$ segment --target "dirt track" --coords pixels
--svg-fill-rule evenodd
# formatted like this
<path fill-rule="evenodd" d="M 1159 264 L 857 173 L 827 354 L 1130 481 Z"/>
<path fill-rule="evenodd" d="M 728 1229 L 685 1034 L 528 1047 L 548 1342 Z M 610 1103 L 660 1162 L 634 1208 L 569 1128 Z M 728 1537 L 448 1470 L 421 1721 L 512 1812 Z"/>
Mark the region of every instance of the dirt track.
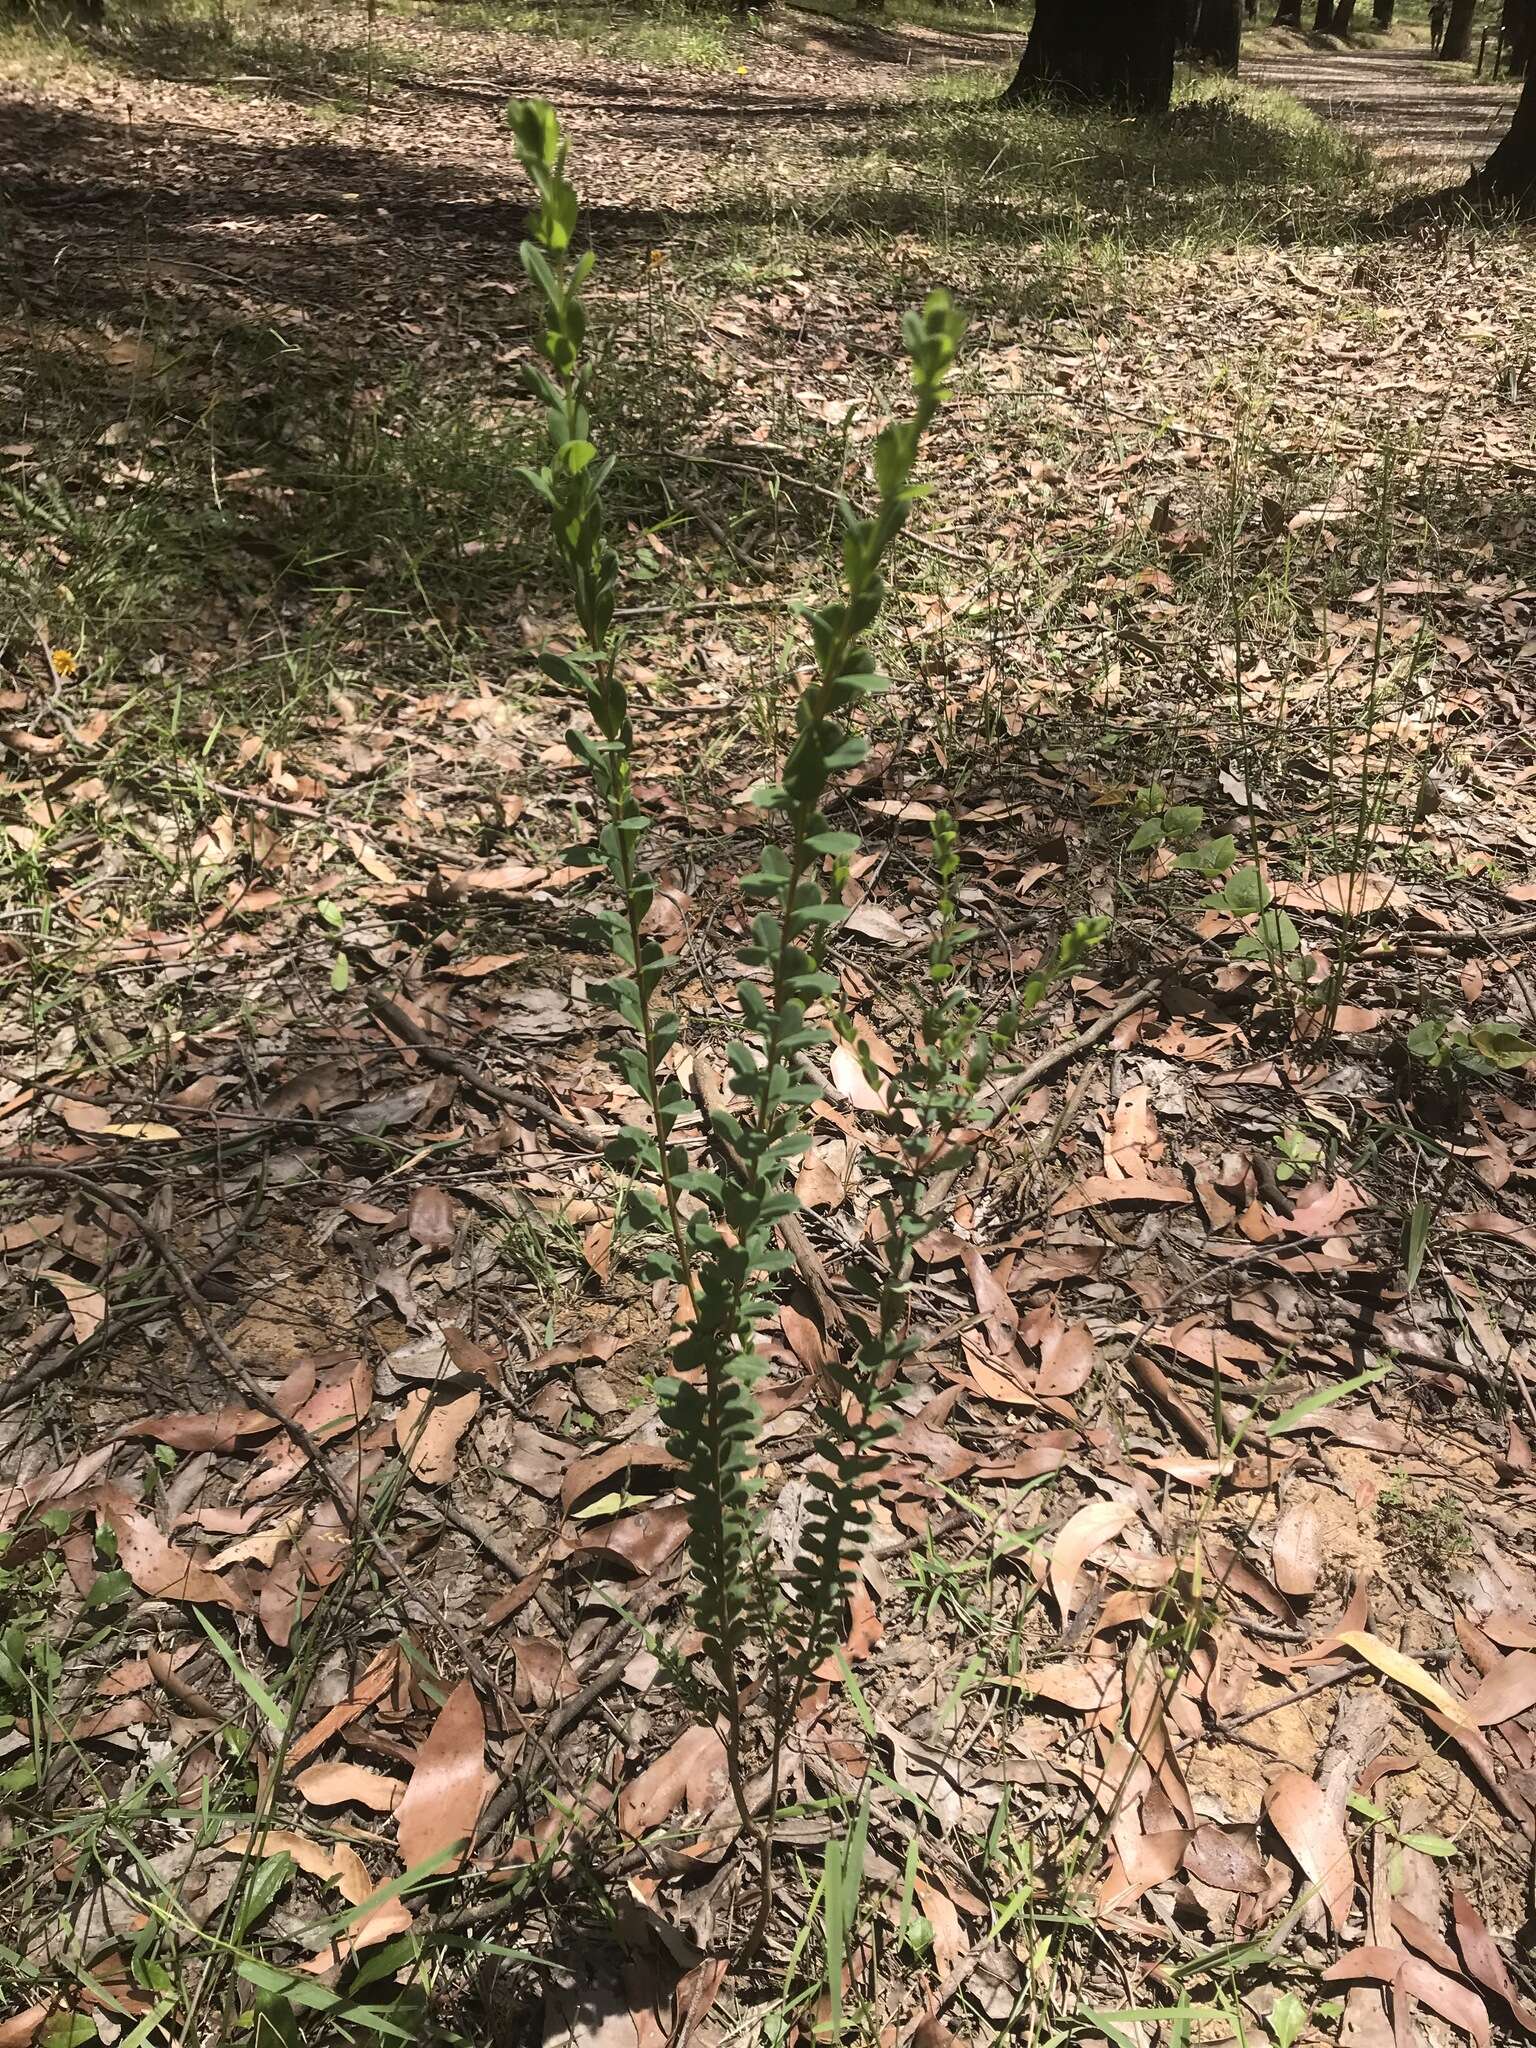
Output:
<path fill-rule="evenodd" d="M 1520 87 L 1508 81 L 1463 84 L 1434 58 L 1410 52 L 1319 50 L 1299 45 L 1294 51 L 1244 60 L 1243 75 L 1251 82 L 1288 91 L 1316 113 L 1355 130 L 1386 159 L 1415 172 L 1434 165 L 1459 176 L 1485 161 L 1507 126 Z"/>

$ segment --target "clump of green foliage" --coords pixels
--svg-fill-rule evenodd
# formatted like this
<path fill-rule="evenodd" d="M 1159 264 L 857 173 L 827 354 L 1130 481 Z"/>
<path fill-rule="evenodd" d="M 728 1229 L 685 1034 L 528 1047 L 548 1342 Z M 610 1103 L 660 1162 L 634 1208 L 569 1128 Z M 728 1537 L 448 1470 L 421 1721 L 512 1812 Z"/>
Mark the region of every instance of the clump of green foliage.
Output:
<path fill-rule="evenodd" d="M 543 304 L 531 385 L 545 411 L 547 459 L 524 475 L 547 509 L 581 637 L 577 650 L 542 657 L 544 674 L 584 706 L 590 723 L 567 737 L 591 774 L 601 820 L 595 842 L 575 855 L 606 878 L 608 905 L 594 912 L 593 929 L 618 964 L 606 996 L 629 1032 L 614 1061 L 644 1107 L 646 1124 L 628 1127 L 611 1154 L 631 1183 L 631 1214 L 654 1248 L 651 1267 L 680 1300 L 661 1406 L 690 1512 L 693 1617 L 703 1643 L 702 1709 L 725 1727 L 731 1783 L 743 1825 L 763 1839 L 763 1883 L 752 1947 L 765 1924 L 778 1761 L 806 1686 L 841 1638 L 845 1592 L 863 1549 L 904 1365 L 917 1346 L 909 1302 L 915 1247 L 932 1226 L 922 1199 L 929 1179 L 961 1159 L 960 1133 L 984 1119 L 977 1095 L 1026 1014 L 1103 932 L 1100 920 L 1079 921 L 1025 987 L 1016 1010 L 987 1025 L 958 970 L 968 933 L 957 917 L 957 835 L 947 816 L 934 821 L 933 856 L 939 895 L 918 1031 L 896 1075 L 868 1075 L 884 1092 L 884 1263 L 852 1270 L 852 1336 L 825 1376 L 809 1503 L 789 1570 L 779 1571 L 766 1531 L 760 1479 L 759 1336 L 777 1308 L 772 1285 L 790 1261 L 779 1230 L 800 1208 L 792 1185 L 823 1090 L 810 1059 L 836 1042 L 838 982 L 826 962 L 857 838 L 826 815 L 835 776 L 864 759 L 859 711 L 888 687 L 868 642 L 887 595 L 882 564 L 925 487 L 916 478 L 923 433 L 944 401 L 964 323 L 942 291 L 902 321 L 915 401 L 908 417 L 888 423 L 874 443 L 872 509 L 841 501 L 841 585 L 835 598 L 803 614 L 815 657 L 780 778 L 754 793 L 768 833 L 756 868 L 737 883 L 753 913 L 736 993 L 743 1029 L 728 1051 L 730 1103 L 709 1118 L 718 1164 L 694 1159 L 678 1134 L 688 1103 L 673 1070 L 682 1025 L 663 995 L 669 961 L 645 927 L 656 889 L 642 852 L 652 821 L 642 805 L 615 617 L 619 562 L 607 534 L 603 491 L 611 466 L 597 451 L 583 293 L 595 259 L 573 251 L 579 199 L 565 172 L 566 144 L 549 105 L 525 100 L 508 117 L 539 201 L 521 261 Z M 750 1754 L 759 1744 L 770 1761 L 766 1800 L 748 1785 Z M 750 1722 L 742 1695 L 754 1675 L 763 1708 Z"/>

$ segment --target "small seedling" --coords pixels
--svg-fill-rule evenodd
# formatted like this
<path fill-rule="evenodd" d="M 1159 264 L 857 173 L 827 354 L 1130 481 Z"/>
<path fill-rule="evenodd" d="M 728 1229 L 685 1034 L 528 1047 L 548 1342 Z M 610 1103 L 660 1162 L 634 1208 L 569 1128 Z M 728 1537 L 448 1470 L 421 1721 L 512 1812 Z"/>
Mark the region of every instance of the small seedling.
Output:
<path fill-rule="evenodd" d="M 1200 838 L 1206 822 L 1204 807 L 1194 804 L 1168 805 L 1162 787 L 1155 785 L 1137 791 L 1133 809 L 1142 820 L 1127 848 L 1132 853 L 1166 847 L 1175 850 L 1174 871 L 1195 873 L 1208 880 L 1215 880 L 1227 872 L 1238 857 L 1235 837 L 1229 834 L 1214 838 Z"/>
<path fill-rule="evenodd" d="M 1292 1127 L 1281 1134 L 1275 1142 L 1275 1149 L 1279 1157 L 1279 1163 L 1275 1169 L 1276 1180 L 1283 1184 L 1306 1181 L 1323 1157 L 1323 1145 L 1298 1128 Z"/>
<path fill-rule="evenodd" d="M 1536 1060 L 1536 1046 L 1526 1040 L 1515 1023 L 1502 1019 L 1472 1026 L 1441 1017 L 1425 1017 L 1415 1024 L 1404 1042 L 1409 1053 L 1435 1072 L 1452 1072 L 1468 1077 L 1488 1078 L 1497 1073 L 1514 1071 Z"/>

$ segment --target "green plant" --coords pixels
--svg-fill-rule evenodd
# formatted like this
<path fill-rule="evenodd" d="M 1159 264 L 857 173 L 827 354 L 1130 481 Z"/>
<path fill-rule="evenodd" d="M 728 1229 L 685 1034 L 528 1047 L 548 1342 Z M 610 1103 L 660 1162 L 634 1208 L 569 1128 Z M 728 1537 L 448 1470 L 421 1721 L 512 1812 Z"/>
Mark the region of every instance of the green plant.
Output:
<path fill-rule="evenodd" d="M 1323 1158 L 1323 1148 L 1320 1143 L 1298 1128 L 1290 1127 L 1275 1140 L 1275 1149 L 1280 1161 L 1275 1170 L 1276 1180 L 1282 1183 L 1306 1180 Z"/>
<path fill-rule="evenodd" d="M 1461 1503 L 1450 1493 L 1425 1495 L 1400 1471 L 1378 1497 L 1376 1512 L 1382 1535 L 1426 1578 L 1439 1583 L 1472 1549 L 1472 1536 Z"/>
<path fill-rule="evenodd" d="M 1515 1071 L 1536 1059 L 1536 1046 L 1526 1041 L 1517 1025 L 1505 1019 L 1469 1026 L 1441 1017 L 1425 1017 L 1412 1027 L 1404 1042 L 1407 1052 L 1435 1072 L 1450 1073 L 1456 1077 L 1488 1078 L 1497 1073 Z"/>
<path fill-rule="evenodd" d="M 1405 1881 L 1404 1849 L 1412 1850 L 1439 1860 L 1450 1861 L 1458 1852 L 1457 1844 L 1451 1839 L 1434 1833 L 1418 1831 L 1402 1832 L 1388 1810 L 1359 1792 L 1348 1796 L 1348 1808 L 1385 1835 L 1390 1845 L 1387 1864 L 1388 1887 L 1393 1894 L 1401 1892 Z"/>
<path fill-rule="evenodd" d="M 910 417 L 886 425 L 874 443 L 875 508 L 866 515 L 840 499 L 842 592 L 805 614 L 816 672 L 800 698 L 781 780 L 755 792 L 756 806 L 778 829 L 738 888 L 756 908 L 737 986 L 744 1035 L 728 1049 L 732 1103 L 709 1118 L 722 1169 L 692 1164 L 674 1136 L 686 1100 L 669 1064 L 682 1027 L 661 996 L 668 959 L 643 927 L 655 893 L 640 852 L 651 821 L 637 798 L 632 733 L 614 632 L 617 557 L 607 538 L 602 487 L 610 470 L 594 442 L 582 289 L 594 260 L 571 250 L 579 200 L 565 173 L 566 145 L 551 107 L 525 100 L 507 112 L 522 161 L 539 195 L 521 262 L 544 303 L 531 386 L 545 408 L 548 459 L 525 477 L 546 506 L 582 637 L 579 651 L 542 656 L 544 674 L 584 702 L 593 730 L 572 729 L 568 743 L 591 772 L 601 816 L 596 842 L 572 857 L 604 872 L 617 907 L 597 910 L 592 927 L 620 966 L 605 994 L 631 1035 L 613 1060 L 644 1105 L 649 1127 L 629 1126 L 609 1156 L 633 1178 L 629 1206 L 660 1241 L 652 1265 L 681 1298 L 661 1404 L 689 1510 L 694 1620 L 702 1640 L 707 1711 L 725 1727 L 730 1782 L 744 1827 L 760 1836 L 762 1883 L 748 1953 L 766 1929 L 779 1758 L 804 1690 L 841 1635 L 845 1589 L 864 1544 L 903 1363 L 916 1347 L 908 1304 L 915 1246 L 932 1226 L 920 1201 L 927 1179 L 958 1162 L 957 1133 L 984 1120 L 977 1093 L 1025 1014 L 1104 932 L 1102 920 L 1079 921 L 1027 984 L 1017 1010 L 986 1026 L 957 969 L 967 934 L 953 895 L 960 862 L 953 823 L 941 814 L 932 827 L 939 898 L 919 1028 L 900 1071 L 888 1079 L 867 1068 L 889 1111 L 879 1168 L 887 1184 L 883 1267 L 855 1267 L 852 1353 L 828 1367 L 804 1533 L 788 1573 L 777 1574 L 763 1528 L 758 1480 L 758 1331 L 773 1311 L 772 1280 L 790 1262 L 777 1231 L 799 1208 L 791 1182 L 822 1087 L 806 1070 L 809 1056 L 835 1042 L 825 1015 L 840 986 L 824 965 L 857 837 L 834 827 L 823 810 L 834 776 L 864 759 L 865 743 L 851 725 L 862 704 L 888 688 L 867 642 L 886 596 L 881 564 L 925 488 L 914 480 L 922 433 L 943 401 L 963 322 L 941 292 L 902 322 L 916 400 Z M 770 1756 L 764 1826 L 748 1783 L 748 1745 L 759 1732 Z M 762 1664 L 762 1718 L 750 1727 L 741 1697 L 754 1657 Z"/>

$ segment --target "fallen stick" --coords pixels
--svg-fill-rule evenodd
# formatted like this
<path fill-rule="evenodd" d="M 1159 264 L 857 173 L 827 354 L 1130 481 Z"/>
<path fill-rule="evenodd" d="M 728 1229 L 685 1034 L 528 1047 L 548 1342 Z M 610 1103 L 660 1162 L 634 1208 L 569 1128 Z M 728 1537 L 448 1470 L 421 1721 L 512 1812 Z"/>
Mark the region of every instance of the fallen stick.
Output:
<path fill-rule="evenodd" d="M 519 1110 L 544 1122 L 549 1127 L 588 1145 L 615 1135 L 611 1126 L 584 1126 L 566 1117 L 527 1091 L 508 1087 L 487 1076 L 467 1058 L 435 1043 L 428 1034 L 402 1007 L 381 993 L 371 992 L 364 997 L 368 1008 L 382 1025 L 405 1044 L 428 1066 L 457 1078 L 488 1101 Z"/>

